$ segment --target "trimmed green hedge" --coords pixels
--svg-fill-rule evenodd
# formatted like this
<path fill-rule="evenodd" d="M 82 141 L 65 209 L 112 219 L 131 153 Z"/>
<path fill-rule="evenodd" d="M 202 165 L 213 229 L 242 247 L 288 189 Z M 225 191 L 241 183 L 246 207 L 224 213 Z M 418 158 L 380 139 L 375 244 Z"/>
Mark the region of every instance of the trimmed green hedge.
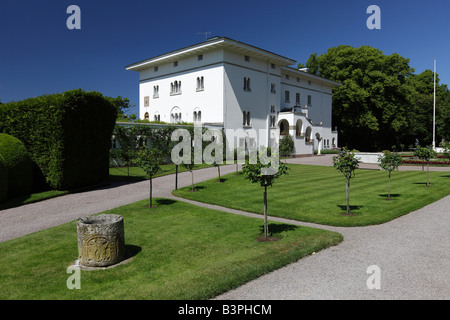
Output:
<path fill-rule="evenodd" d="M 0 203 L 6 200 L 7 199 L 8 187 L 8 170 L 1 155 L 0 156 Z"/>
<path fill-rule="evenodd" d="M 12 136 L 5 134 L 0 134 L 0 157 L 2 158 L 3 164 L 7 170 L 7 197 L 10 198 L 19 195 L 29 193 L 31 192 L 33 184 L 33 164 L 25 146 L 20 140 Z"/>
<path fill-rule="evenodd" d="M 0 132 L 7 133 L 21 140 L 27 148 L 49 186 L 54 189 L 63 190 L 93 185 L 108 180 L 109 176 L 108 167 L 112 133 L 117 115 L 117 108 L 99 92 L 86 92 L 79 89 L 69 91 L 59 94 L 48 95 L 0 105 Z"/>

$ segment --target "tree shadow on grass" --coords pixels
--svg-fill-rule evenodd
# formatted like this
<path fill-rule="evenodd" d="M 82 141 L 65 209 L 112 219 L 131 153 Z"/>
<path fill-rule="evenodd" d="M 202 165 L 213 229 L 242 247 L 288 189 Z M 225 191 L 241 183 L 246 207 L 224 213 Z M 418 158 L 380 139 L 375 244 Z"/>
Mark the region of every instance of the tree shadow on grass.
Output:
<path fill-rule="evenodd" d="M 353 212 L 354 211 L 360 210 L 363 206 L 357 205 L 350 205 L 349 207 L 350 211 L 350 215 L 354 215 Z M 345 215 L 347 210 L 347 206 L 345 205 L 337 205 L 343 212 L 340 213 Z"/>
<path fill-rule="evenodd" d="M 278 224 L 270 223 L 272 224 L 268 224 L 268 232 L 271 236 L 279 234 L 286 231 L 292 231 L 298 229 L 299 227 L 294 225 L 284 224 Z M 264 225 L 261 225 L 260 227 L 260 231 L 263 235 L 264 231 Z"/>
<path fill-rule="evenodd" d="M 394 200 L 391 198 L 397 198 L 401 196 L 401 194 L 390 194 L 391 201 L 392 200 Z M 379 194 L 380 197 L 385 198 L 385 200 L 388 200 L 388 194 Z"/>
<path fill-rule="evenodd" d="M 175 203 L 177 201 L 170 199 L 157 199 L 156 201 L 158 205 L 170 205 Z"/>

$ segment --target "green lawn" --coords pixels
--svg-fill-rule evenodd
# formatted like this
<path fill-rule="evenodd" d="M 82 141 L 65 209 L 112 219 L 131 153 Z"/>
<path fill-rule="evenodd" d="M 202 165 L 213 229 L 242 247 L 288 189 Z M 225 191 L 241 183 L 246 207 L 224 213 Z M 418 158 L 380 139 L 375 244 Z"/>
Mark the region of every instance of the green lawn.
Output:
<path fill-rule="evenodd" d="M 405 214 L 422 207 L 450 194 L 450 172 L 430 172 L 430 188 L 425 187 L 427 177 L 426 172 L 418 171 L 411 171 L 393 172 L 391 182 L 391 194 L 393 200 L 387 202 L 388 176 L 386 172 L 378 170 L 368 170 L 358 169 L 355 177 L 351 181 L 350 201 L 352 216 L 344 215 L 346 203 L 345 192 L 345 177 L 333 167 L 298 165 L 290 165 L 289 174 L 278 179 L 273 186 L 268 188 L 268 215 L 328 225 L 345 226 L 360 226 L 384 223 Z M 172 192 L 177 196 L 256 213 L 263 213 L 263 188 L 244 179 L 244 175 L 229 174 L 223 177 L 224 183 L 217 183 L 217 178 L 205 182 L 196 184 L 197 192 L 189 192 L 189 187 L 179 189 Z"/>
<path fill-rule="evenodd" d="M 128 263 L 111 269 L 98 271 L 81 271 L 81 289 L 69 290 L 66 285 L 67 280 L 72 274 L 67 272 L 67 268 L 77 257 L 77 244 L 76 221 L 16 239 L 0 243 L 0 299 L 208 299 L 257 277 L 326 247 L 338 244 L 343 239 L 340 234 L 318 229 L 275 223 L 270 223 L 270 231 L 281 240 L 272 242 L 258 242 L 257 238 L 262 232 L 262 220 L 197 207 L 186 203 L 164 199 L 156 199 L 155 204 L 159 207 L 152 209 L 146 208 L 146 200 L 111 210 L 106 212 L 123 215 L 125 223 L 125 239 L 127 248 L 133 255 L 133 259 Z"/>

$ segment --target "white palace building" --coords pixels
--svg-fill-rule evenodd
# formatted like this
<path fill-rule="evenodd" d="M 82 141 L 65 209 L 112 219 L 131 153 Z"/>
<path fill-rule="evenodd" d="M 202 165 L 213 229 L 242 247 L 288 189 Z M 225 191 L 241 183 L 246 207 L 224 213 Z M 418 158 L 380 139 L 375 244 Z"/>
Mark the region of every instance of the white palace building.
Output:
<path fill-rule="evenodd" d="M 294 142 L 296 155 L 310 155 L 316 150 L 330 149 L 338 145 L 337 132 L 332 130 L 332 91 L 339 83 L 307 73 L 305 69 L 298 69 L 290 66 L 297 64 L 295 60 L 225 37 L 213 37 L 204 42 L 174 51 L 126 66 L 126 70 L 139 71 L 139 118 L 174 123 L 187 122 L 200 123 L 204 126 L 228 129 L 258 130 L 263 129 L 268 131 L 266 141 L 254 141 L 250 140 L 249 144 L 270 145 L 271 132 L 292 135 Z M 236 141 L 234 146 L 242 146 L 243 141 Z"/>

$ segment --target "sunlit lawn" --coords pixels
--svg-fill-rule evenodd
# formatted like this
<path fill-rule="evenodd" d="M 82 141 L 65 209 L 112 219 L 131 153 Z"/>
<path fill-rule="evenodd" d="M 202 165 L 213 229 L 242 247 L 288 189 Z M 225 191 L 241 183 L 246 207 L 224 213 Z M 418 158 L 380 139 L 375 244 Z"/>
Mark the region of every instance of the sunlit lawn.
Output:
<path fill-rule="evenodd" d="M 111 210 L 106 213 L 122 214 L 125 224 L 125 240 L 128 252 L 134 257 L 130 262 L 107 270 L 81 271 L 81 289 L 68 289 L 66 283 L 72 273 L 67 273 L 67 267 L 77 259 L 77 242 L 76 221 L 12 240 L 0 243 L 0 299 L 208 299 L 264 274 L 326 247 L 342 242 L 342 235 L 329 231 L 271 222 L 269 231 L 280 240 L 271 242 L 257 242 L 262 230 L 263 220 L 211 210 L 172 200 L 156 199 L 157 208 L 148 209 L 146 200 Z"/>
<path fill-rule="evenodd" d="M 346 216 L 345 179 L 342 174 L 332 167 L 300 165 L 290 165 L 289 174 L 278 179 L 273 186 L 268 188 L 268 215 L 329 225 L 346 226 L 362 226 L 383 223 L 422 207 L 450 194 L 450 172 L 430 172 L 430 188 L 426 187 L 426 172 L 418 171 L 410 171 L 392 172 L 391 187 L 392 200 L 387 201 L 388 185 L 388 176 L 386 172 L 378 170 L 369 170 L 357 169 L 356 177 L 351 180 L 350 203 L 352 215 Z M 244 179 L 244 175 L 231 173 L 223 177 L 224 183 L 217 183 L 217 178 L 196 184 L 197 192 L 190 192 L 189 187 L 173 191 L 175 195 L 195 200 L 256 213 L 263 213 L 263 188 Z"/>

